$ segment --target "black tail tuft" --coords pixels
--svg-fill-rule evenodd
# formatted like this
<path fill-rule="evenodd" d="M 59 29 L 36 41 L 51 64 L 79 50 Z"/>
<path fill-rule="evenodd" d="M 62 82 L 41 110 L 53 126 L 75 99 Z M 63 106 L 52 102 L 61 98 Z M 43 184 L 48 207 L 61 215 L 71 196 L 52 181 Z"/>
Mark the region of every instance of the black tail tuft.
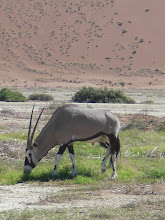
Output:
<path fill-rule="evenodd" d="M 120 150 L 120 145 L 121 147 L 120 142 L 119 136 L 118 135 L 116 142 L 116 150 L 115 148 L 116 154 L 116 158 Z"/>
<path fill-rule="evenodd" d="M 116 140 L 115 153 L 116 151 L 116 159 L 118 155 L 118 154 L 120 151 L 120 145 L 121 147 L 120 142 L 119 135 Z M 109 164 L 111 167 L 112 163 L 112 154 L 110 157 L 110 162 Z"/>

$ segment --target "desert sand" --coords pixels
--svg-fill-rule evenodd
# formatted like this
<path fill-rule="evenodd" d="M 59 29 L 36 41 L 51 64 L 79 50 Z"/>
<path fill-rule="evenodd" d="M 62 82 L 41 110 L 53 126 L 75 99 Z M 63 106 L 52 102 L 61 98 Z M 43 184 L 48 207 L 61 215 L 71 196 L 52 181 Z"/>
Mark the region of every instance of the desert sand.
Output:
<path fill-rule="evenodd" d="M 164 38 L 165 34 L 164 21 L 164 14 L 165 0 L 147 0 L 143 1 L 133 0 L 83 0 L 63 1 L 52 0 L 40 1 L 2 0 L 0 6 L 0 88 L 5 86 L 16 88 L 24 87 L 29 88 L 37 88 L 41 87 L 52 88 L 62 87 L 73 88 L 81 87 L 85 85 L 100 87 L 106 86 L 111 88 L 142 89 L 161 89 L 165 88 L 165 70 L 164 53 L 165 49 Z"/>

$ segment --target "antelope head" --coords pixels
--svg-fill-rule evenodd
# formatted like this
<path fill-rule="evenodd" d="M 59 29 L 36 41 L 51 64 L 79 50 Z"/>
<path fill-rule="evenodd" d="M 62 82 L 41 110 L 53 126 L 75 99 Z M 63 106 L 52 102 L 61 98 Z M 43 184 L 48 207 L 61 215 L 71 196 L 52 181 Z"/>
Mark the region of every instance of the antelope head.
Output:
<path fill-rule="evenodd" d="M 37 148 L 39 147 L 37 143 L 35 141 L 33 142 L 34 135 L 40 118 L 43 112 L 44 108 L 42 110 L 37 120 L 33 130 L 32 135 L 31 132 L 32 122 L 34 107 L 35 106 L 34 104 L 32 110 L 31 115 L 30 122 L 29 126 L 27 142 L 27 146 L 25 154 L 24 171 L 24 173 L 31 173 L 31 172 L 36 165 L 37 165 L 39 161 L 37 157 Z"/>

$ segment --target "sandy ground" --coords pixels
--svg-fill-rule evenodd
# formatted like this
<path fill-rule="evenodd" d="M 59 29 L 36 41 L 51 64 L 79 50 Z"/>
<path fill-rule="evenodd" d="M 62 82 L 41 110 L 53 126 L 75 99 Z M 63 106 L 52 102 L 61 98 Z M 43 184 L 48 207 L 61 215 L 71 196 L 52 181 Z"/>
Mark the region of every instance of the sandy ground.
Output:
<path fill-rule="evenodd" d="M 165 192 L 164 190 L 165 184 L 132 186 L 115 186 L 111 189 L 99 190 L 95 190 L 83 189 L 83 195 L 80 196 L 77 189 L 82 187 L 70 187 L 48 186 L 41 186 L 29 184 L 19 184 L 12 186 L 0 186 L 0 212 L 5 211 L 13 210 L 36 209 L 51 209 L 55 211 L 57 210 L 64 209 L 68 210 L 76 208 L 81 208 L 81 211 L 92 208 L 111 207 L 116 208 L 126 206 L 130 204 L 136 204 L 146 202 L 156 202 L 165 200 Z M 165 210 L 161 210 L 164 212 L 165 216 Z M 76 192 L 73 191 L 76 189 Z"/>
<path fill-rule="evenodd" d="M 165 33 L 164 26 L 164 10 L 165 4 L 164 0 L 144 0 L 140 5 L 138 0 L 127 0 L 101 1 L 95 0 L 81 1 L 73 0 L 72 3 L 63 0 L 59 1 L 46 0 L 47 2 L 38 0 L 23 2 L 19 0 L 1 0 L 0 11 L 1 9 L 0 18 L 0 87 L 9 87 L 18 88 L 21 86 L 27 88 L 31 87 L 35 88 L 44 87 L 52 88 L 61 87 L 69 87 L 74 88 L 89 85 L 100 87 L 105 86 L 112 88 L 125 88 L 129 89 L 133 88 L 164 89 L 165 81 L 165 74 L 164 51 L 165 51 L 164 38 Z"/>

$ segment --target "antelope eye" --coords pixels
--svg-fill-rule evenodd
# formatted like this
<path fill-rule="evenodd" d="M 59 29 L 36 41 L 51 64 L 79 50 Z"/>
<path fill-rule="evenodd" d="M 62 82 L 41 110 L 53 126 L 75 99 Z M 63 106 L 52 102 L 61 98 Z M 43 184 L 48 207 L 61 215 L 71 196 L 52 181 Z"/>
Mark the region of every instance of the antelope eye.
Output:
<path fill-rule="evenodd" d="M 29 157 L 33 156 L 31 155 L 33 154 L 29 153 Z"/>
<path fill-rule="evenodd" d="M 33 143 L 33 146 L 37 148 L 38 146 L 38 144 L 37 143 Z"/>

